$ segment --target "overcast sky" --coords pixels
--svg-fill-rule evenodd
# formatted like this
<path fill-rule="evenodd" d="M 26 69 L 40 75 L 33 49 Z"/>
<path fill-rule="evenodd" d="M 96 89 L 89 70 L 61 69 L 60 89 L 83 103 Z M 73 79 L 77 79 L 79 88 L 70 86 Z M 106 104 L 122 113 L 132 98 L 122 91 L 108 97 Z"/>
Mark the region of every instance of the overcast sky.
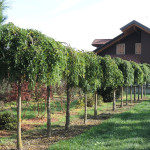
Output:
<path fill-rule="evenodd" d="M 95 49 L 91 44 L 94 39 L 98 39 L 113 38 L 121 33 L 120 28 L 128 23 L 133 20 L 135 20 L 149 27 L 150 27 L 150 0 L 7 0 L 9 7 L 6 12 L 8 16 L 7 22 L 12 22 L 16 25 L 23 28 L 32 28 L 38 30 L 47 35 L 59 41 L 65 42 L 69 44 L 73 47 L 77 49 L 81 49 L 90 51 Z"/>

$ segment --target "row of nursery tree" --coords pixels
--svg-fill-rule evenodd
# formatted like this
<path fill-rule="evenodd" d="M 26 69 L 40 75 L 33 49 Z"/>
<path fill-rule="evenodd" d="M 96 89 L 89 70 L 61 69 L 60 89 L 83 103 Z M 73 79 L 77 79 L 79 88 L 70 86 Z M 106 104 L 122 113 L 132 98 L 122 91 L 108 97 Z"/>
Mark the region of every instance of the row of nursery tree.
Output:
<path fill-rule="evenodd" d="M 78 51 L 74 49 L 65 43 L 55 41 L 54 39 L 46 36 L 40 32 L 36 30 L 30 29 L 24 29 L 17 27 L 14 24 L 10 23 L 4 25 L 0 27 L 0 78 L 1 83 L 5 78 L 11 83 L 15 83 L 18 85 L 17 114 L 18 114 L 17 119 L 17 148 L 22 150 L 21 131 L 21 91 L 22 85 L 24 81 L 29 84 L 29 88 L 34 89 L 37 82 L 47 85 L 47 136 L 50 137 L 51 135 L 51 120 L 50 97 L 50 86 L 54 86 L 57 84 L 61 84 L 61 80 L 65 80 L 67 84 L 66 92 L 67 94 L 67 99 L 66 120 L 65 129 L 68 130 L 70 125 L 70 102 L 71 94 L 70 89 L 76 87 L 81 88 L 85 95 L 85 110 L 84 121 L 86 124 L 87 118 L 87 93 L 91 92 L 95 93 L 95 104 L 94 115 L 97 116 L 97 91 L 102 89 L 111 88 L 113 89 L 113 111 L 116 107 L 115 99 L 116 89 L 121 89 L 121 106 L 123 106 L 123 87 L 142 86 L 148 84 L 150 80 L 150 70 L 149 65 L 145 64 L 139 64 L 132 62 L 127 61 L 117 58 L 113 59 L 109 56 L 102 57 L 98 56 L 92 52 L 88 52 Z M 126 88 L 127 94 L 128 92 L 128 88 Z M 132 95 L 132 89 L 130 94 Z M 132 101 L 132 96 L 131 97 L 131 103 Z"/>

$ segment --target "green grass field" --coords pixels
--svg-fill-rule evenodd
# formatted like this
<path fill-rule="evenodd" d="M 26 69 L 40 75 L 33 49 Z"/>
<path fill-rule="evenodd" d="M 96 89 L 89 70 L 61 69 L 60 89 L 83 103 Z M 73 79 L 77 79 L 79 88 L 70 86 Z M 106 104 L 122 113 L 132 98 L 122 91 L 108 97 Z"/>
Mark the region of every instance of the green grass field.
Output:
<path fill-rule="evenodd" d="M 49 150 L 149 150 L 150 148 L 150 101 L 145 101 L 139 104 L 138 104 L 134 107 L 128 111 L 123 113 L 114 115 L 111 119 L 105 121 L 101 124 L 92 128 L 86 132 L 69 140 L 62 141 L 58 142 L 50 147 Z"/>

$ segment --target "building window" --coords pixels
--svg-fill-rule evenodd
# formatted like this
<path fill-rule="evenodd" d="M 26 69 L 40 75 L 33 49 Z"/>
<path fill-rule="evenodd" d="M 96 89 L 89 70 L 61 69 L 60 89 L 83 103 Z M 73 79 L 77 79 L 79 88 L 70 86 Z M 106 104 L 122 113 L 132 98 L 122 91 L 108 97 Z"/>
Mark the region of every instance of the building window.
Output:
<path fill-rule="evenodd" d="M 141 43 L 135 43 L 135 54 L 141 54 Z"/>
<path fill-rule="evenodd" d="M 123 43 L 121 44 L 117 44 L 116 47 L 116 54 L 119 55 L 124 55 L 125 53 L 125 44 Z"/>

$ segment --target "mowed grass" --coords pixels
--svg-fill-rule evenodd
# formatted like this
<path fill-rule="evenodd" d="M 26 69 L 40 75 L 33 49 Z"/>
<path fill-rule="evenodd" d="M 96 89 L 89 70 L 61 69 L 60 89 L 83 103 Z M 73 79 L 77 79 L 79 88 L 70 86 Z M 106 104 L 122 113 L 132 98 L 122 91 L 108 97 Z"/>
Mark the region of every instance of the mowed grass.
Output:
<path fill-rule="evenodd" d="M 92 128 L 84 133 L 69 140 L 62 141 L 58 142 L 50 147 L 49 150 L 102 150 L 149 150 L 150 148 L 150 101 L 145 101 L 143 102 L 138 104 L 134 107 L 128 111 L 123 113 L 114 115 L 111 119 L 105 121 L 101 124 Z"/>

